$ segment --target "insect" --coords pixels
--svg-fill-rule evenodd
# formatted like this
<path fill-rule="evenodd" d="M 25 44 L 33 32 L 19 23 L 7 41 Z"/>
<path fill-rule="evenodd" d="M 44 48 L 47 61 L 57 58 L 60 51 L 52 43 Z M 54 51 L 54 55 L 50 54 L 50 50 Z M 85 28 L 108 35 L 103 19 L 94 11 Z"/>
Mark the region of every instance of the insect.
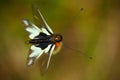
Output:
<path fill-rule="evenodd" d="M 49 27 L 45 20 L 40 11 L 36 6 L 32 6 L 33 17 L 35 24 L 34 24 L 27 19 L 23 19 L 22 22 L 23 23 L 30 39 L 28 42 L 30 45 L 31 43 L 31 45 L 27 61 L 27 65 L 29 66 L 33 65 L 36 60 L 43 55 L 44 55 L 44 58 L 41 60 L 40 64 L 41 70 L 42 72 L 46 72 L 49 66 L 50 60 L 52 55 L 58 52 L 60 49 L 62 45 L 62 42 L 63 38 L 61 34 L 57 34 L 53 33 L 52 29 Z M 37 28 L 40 27 L 42 28 Z"/>

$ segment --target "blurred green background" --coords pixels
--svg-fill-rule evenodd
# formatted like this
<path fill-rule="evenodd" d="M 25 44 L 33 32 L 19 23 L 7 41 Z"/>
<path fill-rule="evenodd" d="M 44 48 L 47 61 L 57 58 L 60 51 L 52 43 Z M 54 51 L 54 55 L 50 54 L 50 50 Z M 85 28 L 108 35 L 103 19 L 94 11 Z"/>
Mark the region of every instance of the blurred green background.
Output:
<path fill-rule="evenodd" d="M 0 80 L 120 80 L 120 1 L 118 0 L 0 0 Z M 26 45 L 25 42 L 28 38 L 24 29 L 24 27 L 21 22 L 22 19 L 25 18 L 29 19 L 33 22 L 32 16 L 32 12 L 31 6 L 32 4 L 36 4 L 41 11 L 47 22 L 54 32 L 58 33 L 60 32 L 64 36 L 64 40 L 63 42 L 64 44 L 62 50 L 56 55 L 52 57 L 50 65 L 47 73 L 43 76 L 41 76 L 39 68 L 39 60 L 36 62 L 34 66 L 30 67 L 26 67 L 26 61 L 28 53 L 29 47 L 29 45 Z M 89 56 L 93 56 L 92 60 L 88 59 L 88 57 L 81 54 L 85 54 Z M 64 46 L 69 46 L 73 48 L 75 50 L 71 50 L 70 48 Z M 76 51 L 81 49 L 81 53 Z"/>

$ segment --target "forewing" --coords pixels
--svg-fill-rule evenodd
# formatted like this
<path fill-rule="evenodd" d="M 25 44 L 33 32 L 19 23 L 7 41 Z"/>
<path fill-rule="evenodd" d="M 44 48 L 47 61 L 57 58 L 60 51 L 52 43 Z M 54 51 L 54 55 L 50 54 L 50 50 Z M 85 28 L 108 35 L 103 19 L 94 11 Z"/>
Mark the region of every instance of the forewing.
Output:
<path fill-rule="evenodd" d="M 28 33 L 30 39 L 33 39 L 41 33 L 39 32 L 42 32 L 38 27 L 28 20 L 27 19 L 23 19 L 22 21 L 24 25 L 26 28 L 25 29 Z"/>
<path fill-rule="evenodd" d="M 40 69 L 42 74 L 44 74 L 47 70 L 49 66 L 50 61 L 53 51 L 55 47 L 55 45 L 54 44 L 50 44 L 45 50 L 45 54 L 43 56 L 40 61 Z"/>
<path fill-rule="evenodd" d="M 32 7 L 33 16 L 35 23 L 37 26 L 41 26 L 42 27 L 42 31 L 48 35 L 54 34 L 53 33 L 53 32 L 51 28 L 49 27 L 41 13 L 39 9 L 34 5 Z"/>
<path fill-rule="evenodd" d="M 43 50 L 39 47 L 37 47 L 33 45 L 32 45 L 30 49 L 30 54 L 29 52 L 27 64 L 29 66 L 33 64 L 34 64 L 35 61 L 43 54 L 44 50 Z"/>

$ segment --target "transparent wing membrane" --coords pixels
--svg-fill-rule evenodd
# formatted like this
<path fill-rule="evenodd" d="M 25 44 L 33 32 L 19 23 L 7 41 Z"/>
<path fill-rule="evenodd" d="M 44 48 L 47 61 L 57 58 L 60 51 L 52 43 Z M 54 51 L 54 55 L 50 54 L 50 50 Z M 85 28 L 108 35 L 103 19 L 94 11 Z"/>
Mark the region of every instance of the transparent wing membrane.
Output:
<path fill-rule="evenodd" d="M 49 34 L 49 35 L 53 34 L 53 31 L 52 30 L 48 25 L 41 13 L 39 9 L 34 5 L 32 6 L 33 18 L 34 20 L 36 25 L 41 27 L 45 27 Z"/>
<path fill-rule="evenodd" d="M 46 48 L 46 51 L 47 53 L 43 55 L 40 61 L 40 69 L 42 74 L 44 74 L 47 70 L 49 66 L 50 61 L 53 51 L 55 47 L 56 46 L 52 44 L 50 45 Z M 48 49 L 47 50 L 47 48 L 48 48 Z"/>

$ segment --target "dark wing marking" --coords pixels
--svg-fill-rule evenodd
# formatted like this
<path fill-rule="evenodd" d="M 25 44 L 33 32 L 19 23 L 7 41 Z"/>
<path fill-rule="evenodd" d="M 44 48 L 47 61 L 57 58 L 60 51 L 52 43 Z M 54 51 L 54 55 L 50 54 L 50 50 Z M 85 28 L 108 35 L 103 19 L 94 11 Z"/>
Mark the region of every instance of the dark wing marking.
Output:
<path fill-rule="evenodd" d="M 54 44 L 50 44 L 45 50 L 45 53 L 47 54 L 43 54 L 43 55 L 40 61 L 40 69 L 42 74 L 44 74 L 47 70 L 49 66 L 50 61 L 53 51 L 55 47 L 55 45 Z"/>
<path fill-rule="evenodd" d="M 49 36 L 44 33 L 42 32 L 37 36 L 34 38 L 45 39 L 47 39 L 45 38 Z"/>
<path fill-rule="evenodd" d="M 42 27 L 42 31 L 48 35 L 52 35 L 53 33 L 53 32 L 49 26 L 48 25 L 41 13 L 39 9 L 34 5 L 32 7 L 33 16 L 35 23 L 37 26 L 41 26 Z"/>
<path fill-rule="evenodd" d="M 35 37 L 42 40 L 44 40 L 48 39 L 48 35 L 44 34 L 46 33 L 41 32 L 38 36 Z M 42 42 L 44 43 L 37 44 L 36 46 L 41 48 L 42 50 L 46 48 L 50 43 L 46 42 L 48 43 Z"/>
<path fill-rule="evenodd" d="M 42 50 L 46 48 L 49 44 L 50 43 L 41 43 L 37 45 L 38 48 L 39 46 Z"/>
<path fill-rule="evenodd" d="M 22 21 L 24 25 L 26 28 L 25 29 L 29 34 L 29 38 L 32 39 L 33 39 L 41 33 L 39 32 L 42 32 L 39 28 L 28 20 L 27 19 L 23 19 Z"/>

